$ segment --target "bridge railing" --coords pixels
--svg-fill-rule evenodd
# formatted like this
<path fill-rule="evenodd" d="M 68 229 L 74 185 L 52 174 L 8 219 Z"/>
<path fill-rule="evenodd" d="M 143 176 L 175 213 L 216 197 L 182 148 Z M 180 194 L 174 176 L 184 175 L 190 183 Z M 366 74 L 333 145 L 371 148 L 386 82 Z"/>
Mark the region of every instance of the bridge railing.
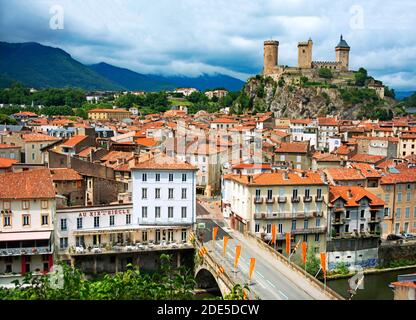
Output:
<path fill-rule="evenodd" d="M 330 297 L 335 300 L 346 300 L 342 296 L 327 286 L 325 287 L 323 283 L 308 273 L 305 274 L 304 269 L 293 263 L 290 263 L 286 257 L 274 249 L 259 238 L 249 233 L 245 233 L 244 236 L 247 238 L 255 240 L 260 246 L 267 250 L 279 260 L 289 266 L 292 270 L 296 272 L 308 280 L 312 284 L 323 291 L 325 290 L 326 295 Z"/>
<path fill-rule="evenodd" d="M 225 270 L 232 272 L 231 271 L 226 264 L 219 264 L 213 256 L 212 251 L 208 251 L 203 257 L 203 259 L 206 259 L 206 263 L 210 265 L 214 270 L 216 276 L 221 277 L 225 284 L 230 290 L 237 284 L 240 284 L 244 288 L 244 282 L 242 278 L 238 277 L 231 277 Z M 251 290 L 247 292 L 247 296 L 249 300 L 260 300 L 260 298 Z M 194 244 L 197 249 L 199 249 L 203 246 L 201 242 L 197 240 L 195 240 Z M 220 266 L 224 267 L 224 273 L 219 274 L 218 271 Z M 209 247 L 209 245 L 205 247 Z"/>

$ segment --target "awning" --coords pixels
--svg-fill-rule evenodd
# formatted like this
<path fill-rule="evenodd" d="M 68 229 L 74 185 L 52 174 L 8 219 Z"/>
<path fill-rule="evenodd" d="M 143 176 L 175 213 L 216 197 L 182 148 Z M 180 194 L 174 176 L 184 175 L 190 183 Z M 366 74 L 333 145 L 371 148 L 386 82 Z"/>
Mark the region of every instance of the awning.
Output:
<path fill-rule="evenodd" d="M 51 235 L 51 231 L 43 231 L 39 232 L 0 232 L 0 242 L 5 241 L 16 241 L 35 240 L 46 240 L 50 239 Z"/>

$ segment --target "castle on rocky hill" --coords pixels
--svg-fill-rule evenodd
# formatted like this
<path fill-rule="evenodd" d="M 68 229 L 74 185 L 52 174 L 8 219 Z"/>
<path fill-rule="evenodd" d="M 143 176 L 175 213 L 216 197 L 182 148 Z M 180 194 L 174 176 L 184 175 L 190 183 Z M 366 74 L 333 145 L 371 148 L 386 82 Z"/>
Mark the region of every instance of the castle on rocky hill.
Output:
<path fill-rule="evenodd" d="M 332 71 L 347 72 L 349 71 L 349 57 L 350 47 L 341 35 L 339 43 L 335 48 L 335 54 L 336 58 L 335 61 L 313 61 L 312 54 L 313 43 L 311 39 L 305 42 L 298 42 L 298 66 L 296 67 L 279 66 L 278 61 L 278 51 L 279 41 L 271 40 L 264 41 L 264 62 L 263 75 L 268 76 L 278 76 L 287 71 L 302 70 L 326 68 Z"/>

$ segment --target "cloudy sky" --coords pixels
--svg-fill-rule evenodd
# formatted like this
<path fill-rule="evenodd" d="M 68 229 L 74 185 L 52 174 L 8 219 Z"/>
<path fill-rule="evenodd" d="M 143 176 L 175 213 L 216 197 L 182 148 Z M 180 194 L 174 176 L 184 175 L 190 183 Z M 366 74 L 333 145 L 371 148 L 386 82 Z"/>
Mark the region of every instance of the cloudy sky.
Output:
<path fill-rule="evenodd" d="M 275 39 L 280 41 L 279 54 L 279 65 L 297 65 L 297 42 L 307 40 L 310 36 L 314 42 L 313 60 L 335 60 L 334 50 L 341 32 L 351 48 L 350 65 L 354 70 L 362 66 L 368 69 L 370 73 L 390 86 L 400 90 L 416 89 L 416 0 L 398 0 L 394 1 L 376 0 L 337 1 L 329 0 L 152 0 L 67 0 L 0 0 L 0 41 L 15 42 L 34 41 L 64 49 L 74 57 L 84 63 L 96 63 L 102 61 L 143 73 L 153 73 L 193 75 L 218 72 L 244 79 L 262 70 L 262 44 L 265 39 Z"/>

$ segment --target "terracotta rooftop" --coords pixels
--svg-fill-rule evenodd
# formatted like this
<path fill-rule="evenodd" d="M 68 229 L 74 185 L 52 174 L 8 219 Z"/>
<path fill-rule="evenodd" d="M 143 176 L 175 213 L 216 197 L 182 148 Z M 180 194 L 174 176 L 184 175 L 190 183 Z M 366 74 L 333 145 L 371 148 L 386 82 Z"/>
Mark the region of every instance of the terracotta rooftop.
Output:
<path fill-rule="evenodd" d="M 354 162 L 360 162 L 367 163 L 376 164 L 382 161 L 387 157 L 383 156 L 373 155 L 365 154 L 357 154 L 355 155 L 349 159 L 349 161 Z"/>
<path fill-rule="evenodd" d="M 5 169 L 9 168 L 14 164 L 18 162 L 18 161 L 14 159 L 4 158 L 0 158 L 0 169 Z"/>
<path fill-rule="evenodd" d="M 157 145 L 157 141 L 155 139 L 151 138 L 138 138 L 134 141 L 139 145 L 141 145 L 147 147 L 153 147 Z"/>
<path fill-rule="evenodd" d="M 367 163 L 355 163 L 351 164 L 351 167 L 360 171 L 363 176 L 367 178 L 381 178 L 381 174 L 369 164 Z"/>
<path fill-rule="evenodd" d="M 324 161 L 331 162 L 337 161 L 341 162 L 342 160 L 340 157 L 334 154 L 328 153 L 322 153 L 319 151 L 318 151 L 314 153 L 312 157 L 318 161 L 326 162 Z"/>
<path fill-rule="evenodd" d="M 353 168 L 350 168 L 340 167 L 338 168 L 327 168 L 323 170 L 326 174 L 327 174 L 328 178 L 332 178 L 332 180 L 336 181 L 363 180 L 364 176 L 357 170 Z"/>
<path fill-rule="evenodd" d="M 23 140 L 26 142 L 34 142 L 51 141 L 57 141 L 61 139 L 47 135 L 39 133 L 30 133 L 28 134 L 24 134 L 23 136 Z"/>
<path fill-rule="evenodd" d="M 356 186 L 330 186 L 329 191 L 329 200 L 332 205 L 338 198 L 342 198 L 345 202 L 345 206 L 359 206 L 359 201 L 365 197 L 369 199 L 370 206 L 384 206 L 385 202 L 372 193 L 368 191 L 362 187 Z"/>
<path fill-rule="evenodd" d="M 338 120 L 334 118 L 328 117 L 318 117 L 318 125 L 323 126 L 338 126 Z"/>
<path fill-rule="evenodd" d="M 16 148 L 20 148 L 22 147 L 14 145 L 8 144 L 0 144 L 0 149 L 7 149 Z"/>
<path fill-rule="evenodd" d="M 282 153 L 307 153 L 308 149 L 308 142 L 281 142 L 279 147 L 277 148 L 276 148 L 275 152 Z"/>
<path fill-rule="evenodd" d="M 128 113 L 130 112 L 124 109 L 91 109 L 93 110 L 89 110 L 88 113 Z"/>
<path fill-rule="evenodd" d="M 143 170 L 199 170 L 192 165 L 188 163 L 166 155 L 164 154 L 157 154 L 148 160 L 141 162 L 136 162 L 131 168 L 132 170 L 136 169 Z"/>
<path fill-rule="evenodd" d="M 400 168 L 399 173 L 390 173 L 386 175 L 381 178 L 381 183 L 384 184 L 408 183 L 412 183 L 416 182 L 416 168 L 409 168 L 407 169 L 401 169 Z"/>
<path fill-rule="evenodd" d="M 76 181 L 83 180 L 83 177 L 75 170 L 71 168 L 56 168 L 50 170 L 52 175 L 52 180 L 55 181 Z"/>
<path fill-rule="evenodd" d="M 210 122 L 212 123 L 237 123 L 237 121 L 232 119 L 226 118 L 217 118 L 219 119 L 215 119 Z"/>
<path fill-rule="evenodd" d="M 0 189 L 0 199 L 23 199 L 46 198 L 55 198 L 55 190 L 49 169 L 36 169 L 34 170 L 11 173 L 0 174 L 0 185 L 2 186 Z"/>
<path fill-rule="evenodd" d="M 268 163 L 242 163 L 235 165 L 231 168 L 234 169 L 270 169 L 271 171 L 271 165 Z"/>
<path fill-rule="evenodd" d="M 87 138 L 87 136 L 83 135 L 75 135 L 66 141 L 61 145 L 64 147 L 73 147 Z"/>
<path fill-rule="evenodd" d="M 289 172 L 286 180 L 284 171 L 278 171 L 276 172 L 266 173 L 262 173 L 251 175 L 242 175 L 236 174 L 232 175 L 228 175 L 227 178 L 239 183 L 251 186 L 255 186 L 284 185 L 323 185 L 325 184 L 321 177 L 319 173 L 314 172 L 310 171 L 306 171 L 303 178 L 301 173 L 293 171 Z"/>

